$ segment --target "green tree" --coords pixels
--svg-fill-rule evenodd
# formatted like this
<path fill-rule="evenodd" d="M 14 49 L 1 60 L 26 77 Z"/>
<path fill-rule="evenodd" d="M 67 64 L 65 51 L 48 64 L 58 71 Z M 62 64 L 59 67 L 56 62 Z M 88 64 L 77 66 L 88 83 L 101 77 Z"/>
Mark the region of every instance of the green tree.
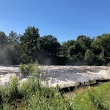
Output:
<path fill-rule="evenodd" d="M 95 40 L 93 39 L 92 39 L 89 37 L 82 35 L 81 35 L 77 37 L 76 41 L 74 40 L 70 40 L 66 42 L 65 42 L 62 44 L 63 54 L 71 60 L 73 61 L 71 62 L 74 62 L 75 65 L 75 62 L 80 62 L 82 65 L 84 63 L 84 59 L 86 50 L 91 48 L 91 43 Z"/>
<path fill-rule="evenodd" d="M 87 49 L 91 48 L 91 44 L 94 40 L 95 39 L 91 39 L 91 38 L 84 35 L 80 35 L 79 37 L 78 35 L 76 42 L 78 42 L 80 46 L 81 46 L 83 50 L 87 50 Z"/>
<path fill-rule="evenodd" d="M 6 44 L 7 40 L 6 38 L 6 34 L 4 32 L 0 32 L 0 46 L 4 46 L 2 45 Z"/>
<path fill-rule="evenodd" d="M 70 58 L 71 54 L 70 56 L 70 49 L 69 48 L 74 45 L 75 41 L 73 40 L 68 40 L 67 42 L 63 42 L 61 46 L 61 52 L 62 56 Z"/>
<path fill-rule="evenodd" d="M 85 57 L 84 58 L 87 64 L 91 65 L 94 64 L 95 55 L 92 50 L 88 49 L 87 49 L 85 53 Z"/>
<path fill-rule="evenodd" d="M 83 59 L 86 51 L 86 50 L 91 48 L 91 43 L 92 43 L 94 39 L 92 39 L 89 37 L 83 35 L 79 35 L 81 36 L 78 36 L 76 42 L 78 46 L 79 44 L 79 50 L 80 48 L 79 52 L 81 52 L 83 57 Z"/>
<path fill-rule="evenodd" d="M 96 39 L 92 44 L 92 47 L 94 51 L 96 58 L 97 56 L 98 62 L 101 62 L 100 66 L 101 65 L 106 64 L 110 62 L 110 34 L 104 34 L 100 36 L 95 37 L 97 38 Z"/>
<path fill-rule="evenodd" d="M 48 36 L 45 36 L 38 38 L 38 45 L 37 43 L 38 48 L 44 55 L 51 56 L 57 56 L 60 48 L 60 44 L 55 37 L 51 35 L 46 35 Z"/>
<path fill-rule="evenodd" d="M 89 37 L 82 35 L 81 35 L 77 37 L 74 47 L 73 45 L 74 48 L 72 48 L 73 52 L 74 59 L 85 61 L 84 60 L 86 50 L 91 48 L 91 43 L 92 43 L 94 39 L 92 39 Z"/>
<path fill-rule="evenodd" d="M 7 60 L 6 55 L 6 42 L 7 44 L 6 34 L 4 32 L 0 32 L 0 64 L 6 64 Z"/>
<path fill-rule="evenodd" d="M 19 64 L 19 58 L 20 54 L 19 51 L 20 51 L 19 44 L 19 39 L 20 35 L 17 35 L 17 33 L 13 31 L 11 31 L 7 37 L 7 52 L 6 52 L 8 56 L 9 59 L 10 57 L 10 64 Z"/>
<path fill-rule="evenodd" d="M 38 52 L 37 49 L 38 51 L 37 46 L 37 40 L 40 36 L 39 33 L 39 29 L 34 27 L 35 26 L 31 27 L 28 27 L 25 31 L 23 35 L 21 35 L 20 40 L 20 54 L 21 54 L 20 58 L 21 62 L 25 63 L 29 63 L 28 62 L 36 60 Z"/>
<path fill-rule="evenodd" d="M 8 43 L 11 44 L 19 44 L 19 41 L 20 35 L 17 35 L 17 33 L 13 31 L 12 30 L 9 34 L 8 39 Z"/>

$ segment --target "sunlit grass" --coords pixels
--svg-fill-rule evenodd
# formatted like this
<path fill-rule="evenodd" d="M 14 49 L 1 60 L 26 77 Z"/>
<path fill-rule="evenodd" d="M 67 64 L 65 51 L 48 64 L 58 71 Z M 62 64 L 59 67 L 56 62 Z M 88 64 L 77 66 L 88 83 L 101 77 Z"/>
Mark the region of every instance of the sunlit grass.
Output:
<path fill-rule="evenodd" d="M 94 87 L 90 87 L 90 86 L 84 90 L 85 89 L 81 89 L 77 91 L 74 95 L 73 99 L 72 100 L 72 108 L 75 110 L 110 110 L 110 94 L 109 96 L 110 90 L 110 83 L 107 83 L 103 84 L 99 85 L 101 86 Z"/>

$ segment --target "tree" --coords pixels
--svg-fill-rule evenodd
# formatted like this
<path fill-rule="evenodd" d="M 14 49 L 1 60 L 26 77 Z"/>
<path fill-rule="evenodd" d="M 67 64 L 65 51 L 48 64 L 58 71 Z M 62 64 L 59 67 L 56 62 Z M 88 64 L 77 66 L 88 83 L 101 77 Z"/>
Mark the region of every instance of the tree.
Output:
<path fill-rule="evenodd" d="M 7 41 L 6 36 L 4 32 L 0 32 L 0 44 L 2 47 L 5 43 L 6 44 Z"/>
<path fill-rule="evenodd" d="M 91 43 L 95 40 L 93 39 L 92 39 L 89 37 L 82 35 L 81 35 L 77 37 L 76 41 L 74 40 L 70 40 L 66 42 L 64 42 L 62 46 L 63 54 L 67 57 L 73 62 L 74 62 L 75 65 L 75 61 L 77 64 L 77 62 L 81 62 L 82 65 L 84 62 L 84 58 L 86 50 L 91 48 Z"/>
<path fill-rule="evenodd" d="M 83 61 L 84 59 L 85 54 L 86 50 L 91 48 L 91 44 L 93 41 L 94 40 L 89 37 L 82 35 L 81 35 L 77 37 L 74 47 L 73 45 L 74 48 L 72 48 L 73 54 L 74 59 L 81 60 Z"/>
<path fill-rule="evenodd" d="M 71 48 L 71 46 L 73 46 L 75 42 L 74 40 L 68 40 L 67 42 L 63 42 L 61 46 L 62 56 L 66 57 L 70 57 L 71 56 L 70 53 L 71 55 L 69 48 Z"/>
<path fill-rule="evenodd" d="M 87 64 L 91 65 L 94 64 L 95 55 L 94 54 L 92 50 L 88 49 L 87 49 L 85 53 L 85 57 L 84 58 Z"/>
<path fill-rule="evenodd" d="M 10 64 L 19 64 L 19 59 L 20 53 L 19 52 L 20 50 L 19 45 L 19 41 L 20 35 L 17 35 L 17 33 L 13 31 L 11 31 L 7 37 L 7 54 L 10 59 Z"/>
<path fill-rule="evenodd" d="M 86 50 L 90 48 L 91 47 L 91 43 L 95 40 L 93 39 L 91 39 L 91 38 L 84 35 L 80 35 L 79 37 L 78 35 L 76 42 L 78 42 L 81 47 L 84 49 L 82 50 Z"/>
<path fill-rule="evenodd" d="M 31 61 L 35 61 L 37 57 L 37 49 L 38 51 L 37 46 L 37 40 L 40 36 L 39 33 L 39 29 L 34 27 L 35 26 L 31 27 L 28 27 L 25 31 L 23 35 L 21 35 L 20 40 L 20 52 L 21 56 L 20 59 L 23 63 L 27 63 Z"/>
<path fill-rule="evenodd" d="M 95 41 L 92 43 L 92 47 L 96 56 L 97 56 L 98 61 L 102 63 L 100 64 L 106 64 L 110 62 L 110 34 L 104 34 L 100 36 L 97 36 Z"/>
<path fill-rule="evenodd" d="M 4 32 L 0 32 L 0 64 L 5 64 L 7 62 L 6 53 L 6 42 L 7 44 L 6 34 Z"/>
<path fill-rule="evenodd" d="M 46 35 L 48 36 L 45 36 L 38 38 L 38 44 L 37 45 L 39 50 L 44 54 L 48 56 L 57 56 L 58 54 L 58 52 L 60 48 L 60 44 L 55 37 L 51 35 Z"/>
<path fill-rule="evenodd" d="M 8 43 L 11 44 L 18 44 L 19 42 L 20 35 L 17 35 L 17 33 L 13 31 L 12 30 L 9 34 L 8 39 Z"/>

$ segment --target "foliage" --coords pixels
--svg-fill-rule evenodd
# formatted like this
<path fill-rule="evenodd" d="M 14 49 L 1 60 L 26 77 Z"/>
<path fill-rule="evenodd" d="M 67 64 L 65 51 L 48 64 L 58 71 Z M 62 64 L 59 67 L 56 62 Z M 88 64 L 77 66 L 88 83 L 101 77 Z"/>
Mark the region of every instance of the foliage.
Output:
<path fill-rule="evenodd" d="M 37 59 L 35 63 L 24 64 L 20 64 L 19 67 L 20 74 L 23 76 L 27 76 L 32 75 L 37 77 L 38 78 L 39 78 L 39 74 L 41 74 L 39 67 L 38 69 L 38 64 Z"/>
<path fill-rule="evenodd" d="M 29 27 L 25 30 L 24 34 L 20 37 L 20 52 L 21 56 L 20 54 L 20 59 L 22 63 L 28 63 L 32 61 L 35 61 L 37 57 L 37 50 L 38 52 L 37 44 L 37 40 L 40 36 L 39 35 L 39 29 L 34 27 Z"/>
<path fill-rule="evenodd" d="M 23 76 L 27 76 L 31 74 L 33 72 L 32 68 L 32 64 L 20 64 L 19 67 L 20 74 Z"/>
<path fill-rule="evenodd" d="M 106 64 L 110 62 L 110 55 L 109 57 L 110 53 L 110 34 L 104 34 L 101 36 L 96 37 L 96 40 L 92 43 L 92 47 L 96 56 L 98 56 L 97 59 L 98 61 L 96 62 L 99 62 L 101 64 Z"/>
<path fill-rule="evenodd" d="M 2 46 L 7 42 L 5 33 L 4 32 L 0 32 L 0 46 Z"/>
<path fill-rule="evenodd" d="M 85 53 L 85 58 L 84 58 L 88 65 L 89 64 L 90 65 L 91 64 L 92 65 L 94 61 L 95 57 L 94 53 L 91 51 L 93 50 L 87 49 Z"/>
<path fill-rule="evenodd" d="M 67 42 L 63 42 L 63 44 L 61 46 L 62 52 L 62 56 L 64 56 L 69 57 L 70 55 L 69 48 L 74 45 L 75 41 L 73 40 L 68 40 Z"/>
<path fill-rule="evenodd" d="M 57 55 L 58 50 L 60 46 L 60 45 L 56 38 L 51 35 L 47 35 L 49 36 L 44 36 L 39 38 L 38 41 L 38 46 L 39 50 L 41 50 L 41 52 L 45 53 L 44 54 L 52 56 Z"/>
<path fill-rule="evenodd" d="M 67 64 L 74 65 L 86 65 L 84 64 L 91 65 L 108 65 L 110 61 L 110 34 L 103 34 L 95 38 L 91 38 L 87 36 L 83 35 L 79 35 L 76 39 L 77 40 L 69 40 L 65 42 L 61 43 L 58 42 L 57 38 L 52 35 L 46 35 L 42 37 L 41 37 L 39 33 L 39 29 L 33 26 L 28 26 L 25 30 L 23 34 L 20 35 L 13 31 L 10 32 L 8 36 L 3 32 L 1 30 L 0 35 L 0 64 L 3 64 L 8 65 L 6 64 L 16 65 L 21 64 L 19 63 L 26 64 L 31 63 L 37 60 L 38 60 L 39 64 L 58 64 L 63 65 Z"/>
<path fill-rule="evenodd" d="M 110 88 L 110 83 L 105 83 L 107 84 L 103 84 L 99 86 L 92 88 L 94 87 L 89 87 L 85 90 L 79 90 L 79 94 L 75 94 L 74 98 L 72 100 L 72 109 L 77 110 L 84 110 L 82 109 L 87 110 L 110 110 L 110 94 L 109 96 Z"/>
<path fill-rule="evenodd" d="M 42 110 L 64 110 L 110 110 L 110 93 L 109 95 L 110 89 L 110 83 L 101 84 L 100 86 L 95 87 L 91 87 L 89 86 L 86 90 L 86 87 L 83 91 L 82 89 L 76 90 L 77 92 L 76 91 L 72 97 L 71 95 L 71 99 L 69 99 L 61 94 L 53 88 L 48 88 L 39 86 L 34 82 L 32 82 L 36 80 L 28 80 L 21 85 L 17 85 L 16 86 L 17 82 L 15 77 L 11 79 L 9 83 L 10 84 L 5 87 L 1 87 L 0 90 L 1 94 L 0 95 L 2 96 L 0 106 L 0 110 L 18 110 L 22 108 L 25 110 Z M 12 99 L 12 93 L 14 97 Z M 15 89 L 16 88 L 18 89 Z M 18 102 L 19 101 L 21 102 Z"/>

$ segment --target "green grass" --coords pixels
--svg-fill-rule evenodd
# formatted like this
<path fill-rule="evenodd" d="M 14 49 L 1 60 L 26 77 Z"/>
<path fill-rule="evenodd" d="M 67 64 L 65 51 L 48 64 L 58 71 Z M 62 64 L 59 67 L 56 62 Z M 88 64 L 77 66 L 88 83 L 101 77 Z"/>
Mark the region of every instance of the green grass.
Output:
<path fill-rule="evenodd" d="M 103 84 L 99 85 L 101 86 L 94 87 L 90 87 L 89 85 L 89 87 L 85 89 L 81 89 L 77 91 L 74 95 L 73 99 L 72 100 L 72 109 L 75 110 L 110 110 L 110 93 L 109 95 L 110 91 L 110 83 L 105 83 Z"/>

